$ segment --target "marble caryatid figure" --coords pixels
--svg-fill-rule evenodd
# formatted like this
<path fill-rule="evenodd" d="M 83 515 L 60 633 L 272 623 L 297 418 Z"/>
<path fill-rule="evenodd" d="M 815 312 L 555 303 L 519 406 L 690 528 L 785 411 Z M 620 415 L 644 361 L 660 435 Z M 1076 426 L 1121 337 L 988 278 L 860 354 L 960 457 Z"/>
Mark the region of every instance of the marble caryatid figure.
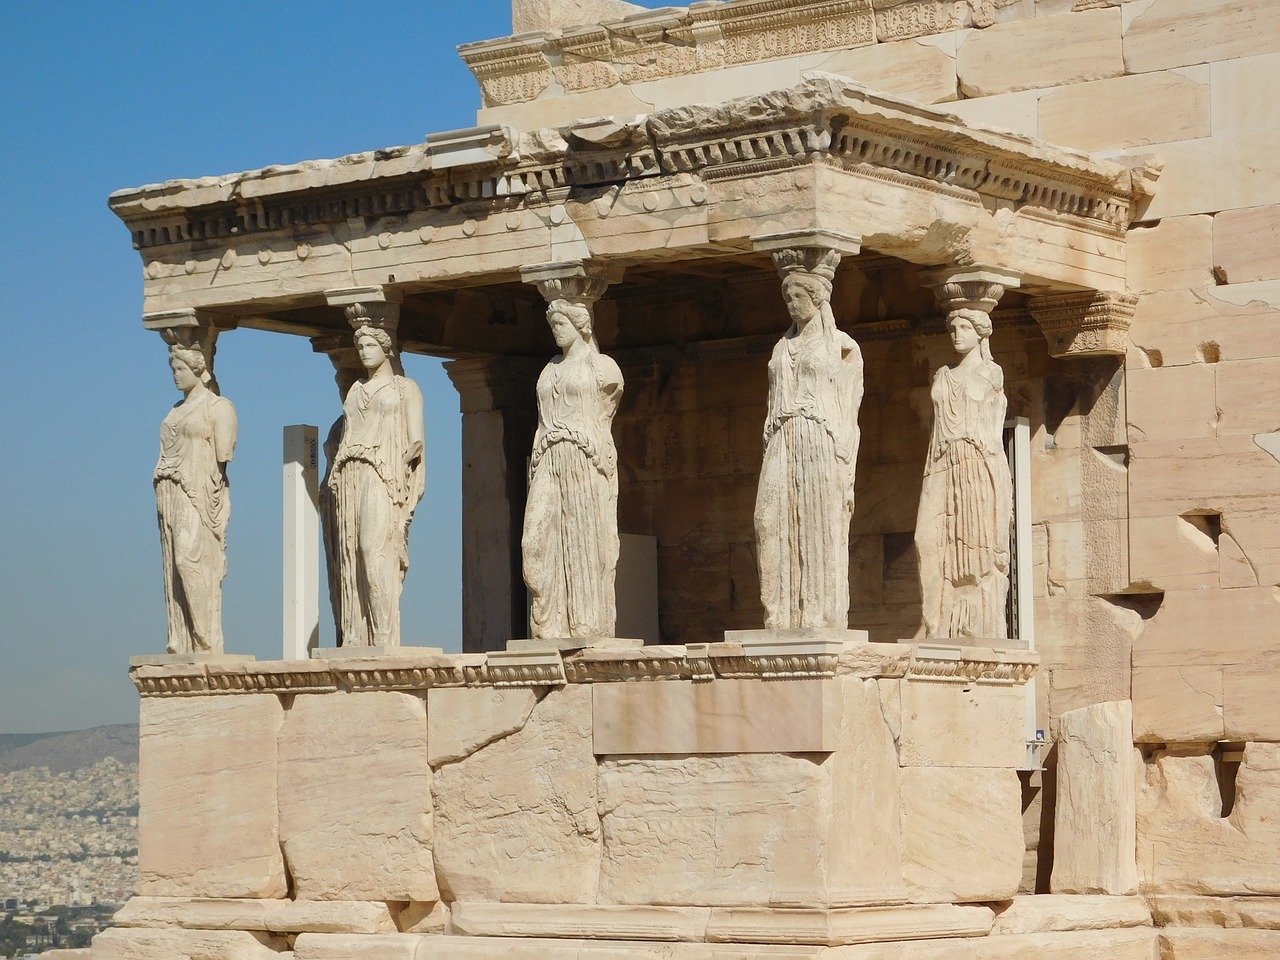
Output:
<path fill-rule="evenodd" d="M 915 532 L 923 606 L 922 638 L 1007 638 L 1006 601 L 1009 585 L 1009 542 L 1013 486 L 1002 440 L 1006 409 L 1002 369 L 991 358 L 989 343 L 992 327 L 990 314 L 975 308 L 950 309 L 946 326 L 959 359 L 953 366 L 942 366 L 934 376 L 931 389 L 933 420 Z"/>
<path fill-rule="evenodd" d="M 764 452 L 754 516 L 761 590 L 767 629 L 848 628 L 849 588 L 849 534 L 853 507 L 855 466 L 860 437 L 857 419 L 863 392 L 863 361 L 857 342 L 837 328 L 830 304 L 834 274 L 841 255 L 837 251 L 810 248 L 778 250 L 772 256 L 782 276 L 783 296 L 793 324 L 774 349 L 769 364 L 768 410 L 764 428 Z"/>
<path fill-rule="evenodd" d="M 222 582 L 226 572 L 226 533 L 231 508 L 226 466 L 232 459 L 237 437 L 237 418 L 233 404 L 218 394 L 209 357 L 192 340 L 172 338 L 169 353 L 174 383 L 184 396 L 163 419 L 160 435 L 160 456 L 154 474 L 163 563 L 168 621 L 168 654 L 222 654 L 223 646 L 221 615 Z"/>
<path fill-rule="evenodd" d="M 363 374 L 346 392 L 340 440 L 330 466 L 326 484 L 336 522 L 341 645 L 387 647 L 400 645 L 400 597 L 408 562 L 408 532 L 413 513 L 424 492 L 424 404 L 419 387 L 403 374 L 391 331 L 377 324 L 360 303 L 346 308 Z"/>
<path fill-rule="evenodd" d="M 561 354 L 545 366 L 536 383 L 538 422 L 534 440 L 522 541 L 524 579 L 531 594 L 530 631 L 534 639 L 591 638 L 612 637 L 616 623 L 615 572 L 619 554 L 617 457 L 611 427 L 623 390 L 623 377 L 615 361 L 600 352 L 593 331 L 593 314 L 589 298 L 551 296 L 546 316 Z"/>

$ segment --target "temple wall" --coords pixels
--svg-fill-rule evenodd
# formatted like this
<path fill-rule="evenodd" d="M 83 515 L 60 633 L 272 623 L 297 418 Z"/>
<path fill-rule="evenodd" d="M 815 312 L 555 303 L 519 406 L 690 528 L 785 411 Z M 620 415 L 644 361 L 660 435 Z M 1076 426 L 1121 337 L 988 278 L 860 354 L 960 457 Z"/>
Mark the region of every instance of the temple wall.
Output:
<path fill-rule="evenodd" d="M 1280 23 L 1269 0 L 1045 1 L 962 5 L 909 0 L 869 4 L 870 31 L 850 4 L 848 50 L 823 49 L 824 36 L 779 26 L 775 59 L 736 57 L 726 12 L 703 13 L 694 53 L 662 47 L 642 70 L 616 40 L 607 70 L 564 59 L 535 95 L 487 82 L 480 120 L 531 128 L 604 112 L 624 117 L 689 102 L 710 102 L 790 85 L 811 69 L 842 73 L 879 90 L 945 106 L 962 118 L 1113 158 L 1153 156 L 1164 164 L 1155 193 L 1128 233 L 1127 287 L 1140 297 L 1125 361 L 1049 361 L 1032 341 L 1014 347 L 999 326 L 992 343 L 1008 377 L 1011 414 L 1029 415 L 1033 425 L 1036 630 L 1044 665 L 1038 723 L 1049 728 L 1072 709 L 1133 698 L 1133 740 L 1143 744 L 1145 790 L 1181 797 L 1229 791 L 1218 744 L 1243 745 L 1248 789 L 1280 804 L 1257 765 L 1280 736 L 1273 692 L 1280 683 L 1280 591 L 1280 256 L 1274 251 L 1280 234 L 1280 117 L 1266 92 L 1280 83 Z M 924 432 L 911 393 L 927 382 L 929 344 L 863 343 L 869 370 L 851 564 L 852 621 L 880 639 L 912 633 L 916 589 L 910 538 Z M 692 521 L 678 531 L 699 545 L 666 554 L 673 573 L 681 563 L 732 617 L 755 615 L 751 564 L 733 560 L 749 540 L 750 483 L 751 445 L 707 449 L 721 470 L 724 543 L 705 541 Z M 766 356 L 722 366 L 756 371 L 717 415 L 716 436 L 749 433 L 752 393 L 758 415 Z M 663 594 L 664 613 L 694 625 L 698 615 L 670 589 Z M 1142 881 L 1153 892 L 1178 885 L 1149 864 Z M 1206 806 L 1196 837 L 1227 822 Z M 1222 896 L 1250 886 L 1242 879 L 1207 885 Z M 1169 855 L 1198 864 L 1198 856 L 1174 842 Z M 1164 829 L 1144 816 L 1142 833 Z M 685 490 L 674 516 L 691 509 Z M 722 34 L 704 26 L 714 14 Z M 1269 885 L 1260 866 L 1253 880 Z"/>

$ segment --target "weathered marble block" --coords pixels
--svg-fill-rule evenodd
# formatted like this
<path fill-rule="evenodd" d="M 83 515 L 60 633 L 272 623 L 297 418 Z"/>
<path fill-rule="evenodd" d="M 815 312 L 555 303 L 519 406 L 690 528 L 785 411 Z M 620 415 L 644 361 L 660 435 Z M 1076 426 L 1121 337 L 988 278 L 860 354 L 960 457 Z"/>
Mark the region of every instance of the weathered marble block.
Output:
<path fill-rule="evenodd" d="M 1143 893 L 1208 894 L 1218 896 L 1280 896 L 1280 817 L 1280 743 L 1248 742 L 1235 777 L 1233 803 L 1224 798 L 1220 778 L 1230 777 L 1229 772 L 1217 770 L 1208 746 L 1173 746 L 1149 756 L 1139 774 L 1137 797 L 1137 843 L 1140 880 Z"/>
<path fill-rule="evenodd" d="M 443 898 L 450 900 L 507 901 L 537 903 L 594 903 L 600 866 L 600 824 L 597 809 L 596 764 L 591 741 L 591 690 L 585 685 L 572 685 L 547 692 L 518 730 L 479 747 L 460 760 L 444 763 L 435 770 L 432 791 L 435 810 L 435 860 Z"/>
<path fill-rule="evenodd" d="M 134 929 L 112 928 L 95 935 L 90 952 L 91 960 L 234 960 L 279 960 L 286 941 L 268 934 L 243 931 L 140 928 Z"/>
<path fill-rule="evenodd" d="M 381 691 L 298 694 L 287 713 L 279 736 L 280 840 L 299 900 L 431 901 L 438 898 L 432 851 L 431 771 L 427 759 L 426 700 L 419 692 Z"/>
<path fill-rule="evenodd" d="M 904 850 L 904 874 L 913 902 L 993 902 L 1010 899 L 1020 886 L 1025 845 L 1021 817 L 1021 786 L 1015 770 L 1007 768 L 949 767 L 905 767 L 902 771 L 902 830 Z"/>
<path fill-rule="evenodd" d="M 1128 895 L 1137 892 L 1135 817 L 1135 752 L 1132 746 L 1133 712 L 1130 700 L 1099 704 L 1067 712 L 1057 722 L 1058 757 L 1053 870 L 1050 888 L 1056 893 Z"/>
<path fill-rule="evenodd" d="M 149 896 L 281 898 L 288 886 L 279 841 L 276 801 L 277 757 L 276 737 L 284 714 L 279 698 L 273 694 L 142 698 L 140 710 L 139 789 L 139 894 Z"/>
<path fill-rule="evenodd" d="M 882 712 L 876 682 L 844 677 L 838 681 L 843 697 L 837 749 L 830 753 L 604 757 L 599 777 L 603 846 L 600 895 L 603 903 L 826 906 L 901 902 L 905 897 L 900 871 L 898 768 L 892 734 Z"/>

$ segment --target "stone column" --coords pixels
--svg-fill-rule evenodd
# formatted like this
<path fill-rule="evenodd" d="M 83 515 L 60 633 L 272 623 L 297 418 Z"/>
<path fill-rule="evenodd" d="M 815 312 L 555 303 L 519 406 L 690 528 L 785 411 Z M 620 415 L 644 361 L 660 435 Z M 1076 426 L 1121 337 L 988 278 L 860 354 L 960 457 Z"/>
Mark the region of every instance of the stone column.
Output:
<path fill-rule="evenodd" d="M 534 387 L 543 362 L 526 357 L 492 357 L 455 360 L 444 366 L 459 395 L 462 418 L 462 546 L 463 649 L 468 653 L 504 649 L 509 638 L 527 635 L 527 598 L 521 574 L 520 542 L 526 494 L 527 469 L 537 417 Z"/>

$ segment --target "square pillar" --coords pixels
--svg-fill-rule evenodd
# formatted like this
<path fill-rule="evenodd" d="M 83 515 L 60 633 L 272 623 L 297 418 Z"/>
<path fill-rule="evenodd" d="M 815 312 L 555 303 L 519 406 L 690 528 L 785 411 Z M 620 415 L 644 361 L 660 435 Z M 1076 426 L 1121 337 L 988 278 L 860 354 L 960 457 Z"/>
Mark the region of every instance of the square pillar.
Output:
<path fill-rule="evenodd" d="M 454 360 L 445 367 L 460 396 L 462 431 L 463 650 L 469 652 L 504 650 L 509 639 L 527 635 L 527 598 L 523 580 L 520 548 L 527 484 L 527 466 L 537 422 L 535 386 L 543 362 L 525 357 L 494 357 Z"/>

